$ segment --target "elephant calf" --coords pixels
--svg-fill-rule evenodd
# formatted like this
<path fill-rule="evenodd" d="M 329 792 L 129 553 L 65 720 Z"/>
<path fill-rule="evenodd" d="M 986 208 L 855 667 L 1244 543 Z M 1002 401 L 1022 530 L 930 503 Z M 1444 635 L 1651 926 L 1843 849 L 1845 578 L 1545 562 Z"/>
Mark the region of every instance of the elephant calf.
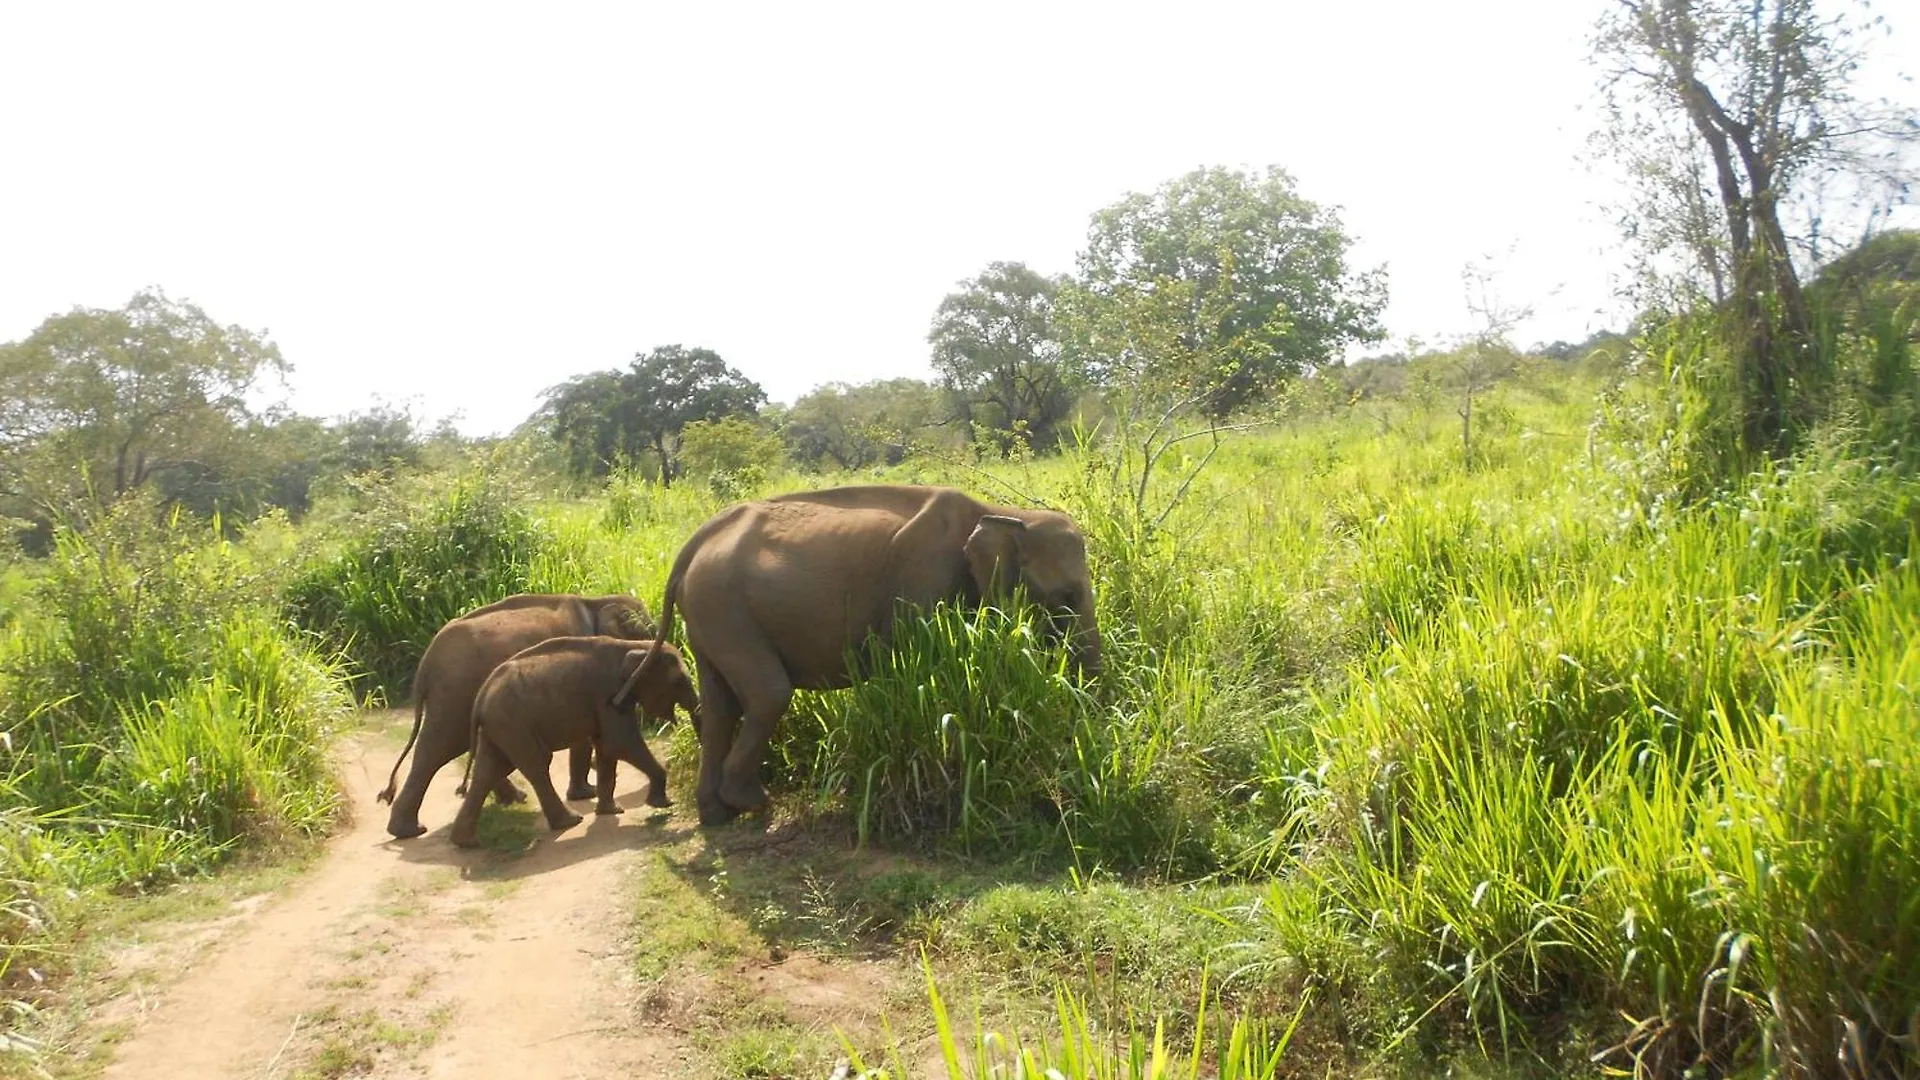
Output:
<path fill-rule="evenodd" d="M 514 654 L 490 673 L 473 701 L 474 773 L 452 826 L 451 839 L 456 846 L 476 847 L 478 818 L 489 792 L 512 771 L 519 770 L 533 787 L 552 830 L 567 829 L 583 820 L 561 801 L 549 775 L 553 752 L 591 743 L 596 765 L 596 814 L 619 814 L 613 798 L 616 758 L 633 764 L 649 777 L 648 806 L 669 807 L 666 773 L 642 739 L 635 705 L 655 718 L 670 718 L 675 704 L 694 716 L 698 706 L 694 687 L 679 652 L 669 643 L 658 643 L 661 655 L 637 681 L 636 691 L 618 708 L 611 703 L 648 654 L 650 642 L 597 636 L 552 638 Z"/>
<path fill-rule="evenodd" d="M 436 634 L 419 661 L 413 682 L 415 713 L 413 731 L 378 799 L 392 804 L 387 831 L 396 838 L 409 839 L 427 832 L 418 815 L 430 782 L 445 764 L 470 751 L 472 706 L 481 685 L 497 665 L 522 650 L 549 638 L 573 635 L 602 635 L 643 640 L 658 636 L 643 603 L 627 595 L 519 594 L 476 609 L 447 622 Z M 571 754 L 568 798 L 586 798 L 587 750 Z M 501 802 L 516 802 L 525 797 L 503 775 L 494 792 Z M 404 785 L 396 789 L 397 773 L 411 751 L 414 758 Z"/>

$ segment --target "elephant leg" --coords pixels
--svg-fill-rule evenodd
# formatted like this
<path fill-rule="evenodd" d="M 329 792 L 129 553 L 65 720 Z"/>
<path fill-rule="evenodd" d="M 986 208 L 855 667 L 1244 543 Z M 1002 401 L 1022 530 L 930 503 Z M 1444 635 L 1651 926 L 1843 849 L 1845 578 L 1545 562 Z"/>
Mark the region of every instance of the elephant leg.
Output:
<path fill-rule="evenodd" d="M 668 808 L 673 804 L 667 793 L 667 776 L 664 768 L 651 752 L 640 730 L 637 717 L 603 706 L 600 723 L 601 736 L 596 745 L 596 753 L 606 761 L 606 774 L 610 777 L 616 760 L 624 760 L 638 768 L 648 777 L 649 785 L 646 801 L 650 807 Z M 602 790 L 604 803 L 611 805 L 612 785 L 609 778 Z"/>
<path fill-rule="evenodd" d="M 501 805 L 514 805 L 525 801 L 526 794 L 513 784 L 509 775 L 501 778 L 491 789 L 497 803 Z M 456 794 L 464 796 L 472 779 L 468 776 L 456 790 Z M 471 761 L 468 766 L 471 770 Z"/>
<path fill-rule="evenodd" d="M 591 745 L 596 777 L 595 793 L 596 797 L 596 815 L 617 815 L 623 812 L 614 800 L 616 761 L 601 739 L 596 739 Z"/>
<path fill-rule="evenodd" d="M 409 839 L 423 834 L 428 830 L 419 822 L 419 811 L 431 782 L 440 769 L 467 751 L 469 730 L 465 722 L 449 726 L 430 710 L 424 719 L 422 731 L 416 743 L 406 780 L 392 802 L 387 831 L 397 839 Z"/>
<path fill-rule="evenodd" d="M 552 830 L 561 831 L 578 824 L 584 820 L 579 814 L 573 812 L 561 799 L 550 778 L 551 754 L 545 753 L 531 761 L 520 763 L 520 770 L 528 779 Z"/>
<path fill-rule="evenodd" d="M 736 812 L 725 804 L 720 797 L 723 764 L 732 746 L 735 726 L 741 716 L 739 700 L 726 679 L 712 662 L 701 659 L 697 661 L 700 676 L 698 728 L 701 750 L 696 798 L 701 825 L 719 825 L 731 820 Z"/>
<path fill-rule="evenodd" d="M 718 792 L 721 802 L 736 812 L 759 810 L 769 801 L 761 777 L 767 748 L 776 725 L 790 703 L 794 689 L 778 656 L 769 648 L 753 650 L 755 657 L 731 670 L 729 682 L 741 705 L 741 721 L 739 733 L 723 761 Z"/>
<path fill-rule="evenodd" d="M 476 748 L 472 781 L 468 787 L 450 830 L 450 838 L 455 845 L 470 848 L 478 845 L 477 824 L 488 793 L 495 783 L 510 772 L 511 764 L 490 740 L 482 738 Z"/>
<path fill-rule="evenodd" d="M 597 761 L 599 757 L 598 748 L 591 743 L 580 743 L 569 748 L 569 784 L 566 794 L 568 801 L 581 800 L 596 797 L 597 787 L 588 787 L 588 776 L 590 759 Z"/>

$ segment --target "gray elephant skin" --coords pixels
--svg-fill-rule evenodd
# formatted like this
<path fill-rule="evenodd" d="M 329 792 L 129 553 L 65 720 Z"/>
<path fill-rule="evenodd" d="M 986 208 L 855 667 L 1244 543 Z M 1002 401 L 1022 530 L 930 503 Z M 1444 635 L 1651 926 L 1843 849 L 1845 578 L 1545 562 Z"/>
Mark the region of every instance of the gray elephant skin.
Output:
<path fill-rule="evenodd" d="M 413 731 L 378 799 L 392 804 L 387 831 L 396 838 L 408 839 L 426 832 L 417 815 L 429 785 L 439 769 L 471 748 L 472 708 L 477 692 L 496 666 L 523 649 L 555 636 L 603 635 L 634 640 L 652 639 L 656 631 L 643 603 L 630 595 L 529 594 L 512 596 L 473 610 L 448 622 L 436 634 L 419 661 L 413 683 L 415 715 Z M 586 784 L 589 750 L 576 748 L 570 756 L 568 798 L 585 798 L 593 794 Z M 502 803 L 518 802 L 525 796 L 503 776 L 492 789 Z M 410 749 L 414 762 L 396 796 L 395 779 Z"/>
<path fill-rule="evenodd" d="M 851 685 L 847 653 L 871 632 L 886 638 L 899 600 L 925 607 L 945 598 L 972 604 L 1007 596 L 1017 585 L 1052 614 L 1051 633 L 1066 638 L 1083 673 L 1100 668 L 1100 642 L 1084 537 L 1070 517 L 1059 512 L 988 505 L 957 489 L 905 485 L 841 487 L 734 504 L 707 521 L 683 545 L 670 572 L 661 609 L 661 639 L 671 636 L 676 607 L 683 617 L 701 686 L 701 759 L 696 797 L 702 824 L 719 824 L 765 805 L 767 797 L 760 776 L 770 738 L 795 689 L 834 689 Z"/>
<path fill-rule="evenodd" d="M 620 814 L 613 800 L 615 761 L 627 761 L 649 777 L 648 806 L 670 807 L 665 770 L 645 745 L 635 707 L 654 718 L 669 719 L 676 704 L 693 714 L 699 707 L 694 685 L 677 650 L 664 643 L 643 677 L 634 679 L 653 644 L 606 636 L 572 636 L 549 639 L 513 655 L 489 675 L 473 702 L 474 775 L 450 830 L 451 842 L 462 847 L 477 846 L 477 823 L 490 787 L 517 769 L 529 781 L 552 830 L 564 830 L 583 820 L 560 800 L 549 775 L 552 753 L 559 748 L 591 745 L 597 765 L 596 814 Z M 617 694 L 624 704 L 612 704 Z"/>

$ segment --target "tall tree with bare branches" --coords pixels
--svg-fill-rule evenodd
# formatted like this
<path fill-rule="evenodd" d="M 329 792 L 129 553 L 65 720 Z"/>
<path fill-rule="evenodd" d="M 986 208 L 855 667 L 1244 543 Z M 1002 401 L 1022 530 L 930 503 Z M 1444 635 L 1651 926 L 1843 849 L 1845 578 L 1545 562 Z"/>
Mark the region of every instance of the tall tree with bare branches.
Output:
<path fill-rule="evenodd" d="M 1812 319 L 1800 281 L 1801 268 L 1818 257 L 1821 232 L 1836 211 L 1856 211 L 1863 223 L 1875 220 L 1874 210 L 1904 196 L 1910 177 L 1906 153 L 1919 133 L 1912 111 L 1861 99 L 1853 88 L 1869 40 L 1887 28 L 1862 5 L 1831 13 L 1813 0 L 1617 0 L 1599 20 L 1595 41 L 1607 109 L 1602 146 L 1629 167 L 1641 199 L 1627 232 L 1653 261 L 1676 253 L 1724 313 L 1739 373 L 1741 439 L 1749 451 L 1778 451 L 1792 434 L 1796 393 L 1813 374 Z M 1833 202 L 1837 180 L 1849 185 L 1855 198 L 1844 207 Z"/>

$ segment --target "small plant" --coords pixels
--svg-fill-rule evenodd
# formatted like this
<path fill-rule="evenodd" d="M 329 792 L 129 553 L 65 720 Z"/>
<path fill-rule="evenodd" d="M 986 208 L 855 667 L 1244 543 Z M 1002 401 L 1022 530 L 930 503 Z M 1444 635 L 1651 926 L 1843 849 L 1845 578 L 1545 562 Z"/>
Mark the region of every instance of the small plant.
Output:
<path fill-rule="evenodd" d="M 1155 1020 L 1151 1036 L 1131 1025 L 1123 1040 L 1102 1033 L 1080 998 L 1065 990 L 1056 991 L 1054 1007 L 1058 1036 L 1034 1039 L 1009 1038 L 990 1031 L 975 1017 L 976 1038 L 964 1047 L 928 965 L 923 956 L 928 1001 L 933 1014 L 944 1080 L 993 1080 L 1016 1077 L 1087 1080 L 1268 1080 L 1277 1075 L 1312 996 L 1303 994 L 1289 1021 L 1278 1027 L 1243 1015 L 1224 1026 L 1209 1027 L 1209 999 L 1203 975 L 1193 1041 L 1184 1054 L 1169 1045 L 1162 1020 Z M 886 1064 L 870 1066 L 842 1034 L 851 1075 L 862 1080 L 910 1080 L 915 1075 L 903 1063 L 897 1044 L 885 1051 Z"/>

